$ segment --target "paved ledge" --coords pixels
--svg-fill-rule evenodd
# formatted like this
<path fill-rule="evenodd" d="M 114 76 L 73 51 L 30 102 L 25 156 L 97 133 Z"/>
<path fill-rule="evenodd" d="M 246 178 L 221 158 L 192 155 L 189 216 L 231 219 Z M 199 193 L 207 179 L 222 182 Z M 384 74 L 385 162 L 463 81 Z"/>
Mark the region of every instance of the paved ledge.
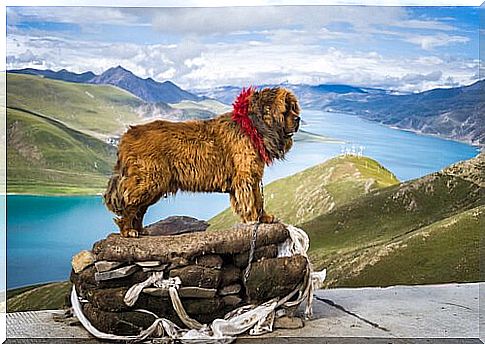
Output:
<path fill-rule="evenodd" d="M 259 342 L 274 342 L 275 336 L 280 341 L 291 343 L 295 342 L 358 343 L 472 343 L 480 343 L 479 314 L 480 295 L 484 296 L 485 283 L 468 283 L 425 286 L 399 286 L 384 288 L 329 289 L 316 291 L 314 299 L 314 319 L 305 322 L 305 328 L 294 330 L 281 330 L 259 337 Z M 7 313 L 7 338 L 12 339 L 42 338 L 85 339 L 93 338 L 82 328 L 53 320 L 55 316 L 63 313 L 58 310 L 47 311 Z M 254 342 L 255 337 L 241 336 L 238 342 Z M 420 337 L 423 341 L 417 340 L 407 340 Z M 437 341 L 429 341 L 434 337 Z M 481 304 L 485 305 L 483 297 Z"/>

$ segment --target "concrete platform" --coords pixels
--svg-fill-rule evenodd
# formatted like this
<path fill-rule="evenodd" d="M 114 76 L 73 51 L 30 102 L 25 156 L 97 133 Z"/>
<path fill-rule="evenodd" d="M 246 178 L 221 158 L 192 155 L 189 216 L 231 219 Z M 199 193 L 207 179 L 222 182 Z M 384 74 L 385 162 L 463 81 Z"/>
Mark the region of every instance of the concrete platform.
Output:
<path fill-rule="evenodd" d="M 426 286 L 399 286 L 383 288 L 330 289 L 316 291 L 314 299 L 314 319 L 305 322 L 305 328 L 294 330 L 278 330 L 270 334 L 258 337 L 257 342 L 268 343 L 277 342 L 355 343 L 482 343 L 478 338 L 483 332 L 483 318 L 479 318 L 480 300 L 484 305 L 484 297 L 485 283 L 469 283 Z M 7 338 L 11 339 L 46 338 L 58 338 L 84 340 L 93 339 L 82 327 L 69 325 L 53 319 L 63 311 L 48 311 L 7 313 Z M 255 342 L 255 338 L 243 334 L 237 342 Z M 15 339 L 10 342 L 21 342 Z"/>

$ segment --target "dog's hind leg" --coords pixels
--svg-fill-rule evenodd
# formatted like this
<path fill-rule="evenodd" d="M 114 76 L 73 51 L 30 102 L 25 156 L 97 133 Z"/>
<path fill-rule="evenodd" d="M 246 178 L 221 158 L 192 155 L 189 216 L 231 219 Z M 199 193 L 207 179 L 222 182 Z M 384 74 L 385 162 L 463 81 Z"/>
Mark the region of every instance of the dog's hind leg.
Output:
<path fill-rule="evenodd" d="M 124 179 L 123 184 L 123 195 L 125 207 L 122 209 L 120 218 L 116 221 L 123 237 L 137 237 L 143 226 L 143 218 L 149 206 L 153 205 L 164 195 L 169 194 L 170 176 L 168 172 L 164 174 L 151 174 L 145 170 L 141 178 L 137 175 L 133 175 Z"/>

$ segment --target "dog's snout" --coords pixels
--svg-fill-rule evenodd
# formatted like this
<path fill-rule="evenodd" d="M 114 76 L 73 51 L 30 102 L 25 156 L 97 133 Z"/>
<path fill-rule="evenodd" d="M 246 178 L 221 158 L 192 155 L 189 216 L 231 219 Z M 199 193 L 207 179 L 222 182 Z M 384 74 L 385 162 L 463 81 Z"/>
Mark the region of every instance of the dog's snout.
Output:
<path fill-rule="evenodd" d="M 295 127 L 294 131 L 295 129 L 295 132 L 299 130 L 300 123 L 301 119 L 300 117 L 296 117 Z"/>

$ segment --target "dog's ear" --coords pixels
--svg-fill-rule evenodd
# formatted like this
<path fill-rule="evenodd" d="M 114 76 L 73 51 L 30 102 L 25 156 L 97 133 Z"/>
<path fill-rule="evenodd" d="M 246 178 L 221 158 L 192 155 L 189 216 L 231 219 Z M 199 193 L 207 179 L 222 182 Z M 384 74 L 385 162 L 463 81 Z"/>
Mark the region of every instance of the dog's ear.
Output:
<path fill-rule="evenodd" d="M 283 126 L 287 115 L 291 112 L 298 115 L 300 111 L 296 97 L 289 91 L 283 88 L 277 87 L 272 88 L 267 88 L 253 93 L 250 108 L 250 113 L 266 123 L 269 127 L 279 126 Z"/>
<path fill-rule="evenodd" d="M 277 92 L 276 88 L 266 88 L 264 89 L 255 91 L 251 97 L 250 112 L 256 119 L 264 121 L 266 124 L 270 125 L 273 123 L 277 108 L 276 109 Z"/>
<path fill-rule="evenodd" d="M 287 90 L 285 100 L 286 110 L 285 115 L 289 115 L 291 114 L 295 115 L 299 115 L 300 111 L 300 109 L 297 98 L 296 97 L 292 92 L 288 91 Z"/>

